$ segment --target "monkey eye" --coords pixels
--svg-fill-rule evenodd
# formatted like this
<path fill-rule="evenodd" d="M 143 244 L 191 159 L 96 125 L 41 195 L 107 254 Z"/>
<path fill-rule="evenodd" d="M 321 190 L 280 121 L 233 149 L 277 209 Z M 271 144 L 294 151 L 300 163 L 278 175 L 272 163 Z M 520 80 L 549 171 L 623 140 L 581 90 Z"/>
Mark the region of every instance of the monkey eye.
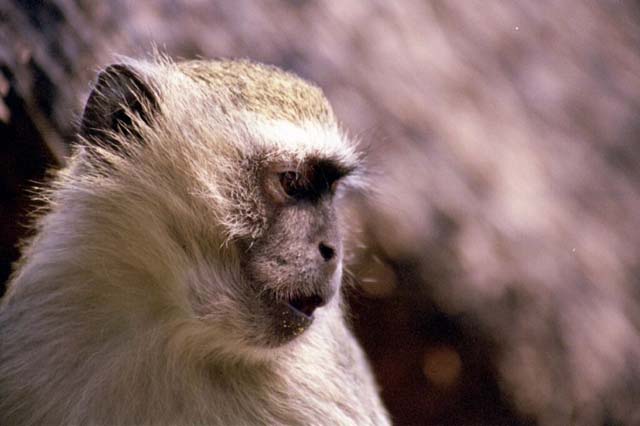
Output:
<path fill-rule="evenodd" d="M 308 193 L 309 189 L 306 180 L 302 174 L 294 171 L 287 171 L 280 174 L 280 183 L 285 193 L 290 197 L 297 199 L 304 198 Z"/>

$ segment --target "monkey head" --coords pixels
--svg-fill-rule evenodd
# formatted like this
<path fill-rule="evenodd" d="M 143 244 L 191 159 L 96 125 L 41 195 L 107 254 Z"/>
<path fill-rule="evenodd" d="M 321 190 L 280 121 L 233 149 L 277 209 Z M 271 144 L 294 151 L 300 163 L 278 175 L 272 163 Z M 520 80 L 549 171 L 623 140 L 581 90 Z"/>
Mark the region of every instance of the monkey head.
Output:
<path fill-rule="evenodd" d="M 137 269 L 164 296 L 140 302 L 154 303 L 184 319 L 184 335 L 207 341 L 210 348 L 232 354 L 251 352 L 264 354 L 295 342 L 326 315 L 339 310 L 339 291 L 342 274 L 343 246 L 336 200 L 345 185 L 356 180 L 360 157 L 350 141 L 338 127 L 329 104 L 319 88 L 276 68 L 243 61 L 193 61 L 180 63 L 159 60 L 112 65 L 102 72 L 85 108 L 81 128 L 81 141 L 73 174 L 109 194 L 111 214 L 119 217 L 120 245 L 127 268 Z"/>

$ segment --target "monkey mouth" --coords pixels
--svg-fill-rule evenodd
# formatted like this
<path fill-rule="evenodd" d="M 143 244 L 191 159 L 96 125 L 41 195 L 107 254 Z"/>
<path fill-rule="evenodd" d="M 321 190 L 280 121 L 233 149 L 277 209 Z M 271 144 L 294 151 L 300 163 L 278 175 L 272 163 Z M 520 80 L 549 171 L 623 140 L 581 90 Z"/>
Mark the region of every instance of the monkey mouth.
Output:
<path fill-rule="evenodd" d="M 276 346 L 290 341 L 301 335 L 311 326 L 314 321 L 314 313 L 317 308 L 327 303 L 321 294 L 301 295 L 297 295 L 284 299 L 280 297 L 274 291 L 267 291 L 262 294 L 263 306 L 267 307 L 271 319 L 269 323 L 273 330 L 273 334 L 269 342 L 269 346 Z"/>
<path fill-rule="evenodd" d="M 272 333 L 267 342 L 267 346 L 277 346 L 291 341 L 305 332 L 309 329 L 315 320 L 314 316 L 316 309 L 324 305 L 328 302 L 329 298 L 320 293 L 314 292 L 310 294 L 298 295 L 294 295 L 284 298 L 274 291 L 270 290 L 261 292 L 262 305 L 269 314 L 270 320 L 263 324 L 271 329 Z"/>
<path fill-rule="evenodd" d="M 297 313 L 305 316 L 312 320 L 314 311 L 319 307 L 325 304 L 324 299 L 320 295 L 314 294 L 316 295 L 295 297 L 288 301 L 288 305 L 291 309 Z"/>

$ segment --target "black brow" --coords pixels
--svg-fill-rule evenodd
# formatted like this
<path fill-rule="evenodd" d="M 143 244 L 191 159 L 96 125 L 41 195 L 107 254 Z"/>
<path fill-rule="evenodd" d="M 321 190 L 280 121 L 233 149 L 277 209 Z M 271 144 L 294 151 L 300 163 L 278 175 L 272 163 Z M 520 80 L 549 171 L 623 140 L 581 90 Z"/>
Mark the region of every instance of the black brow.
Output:
<path fill-rule="evenodd" d="M 303 166 L 303 173 L 309 189 L 316 197 L 321 195 L 330 191 L 332 184 L 352 172 L 352 169 L 345 166 L 331 159 L 324 158 L 320 159 L 311 158 L 306 161 Z"/>

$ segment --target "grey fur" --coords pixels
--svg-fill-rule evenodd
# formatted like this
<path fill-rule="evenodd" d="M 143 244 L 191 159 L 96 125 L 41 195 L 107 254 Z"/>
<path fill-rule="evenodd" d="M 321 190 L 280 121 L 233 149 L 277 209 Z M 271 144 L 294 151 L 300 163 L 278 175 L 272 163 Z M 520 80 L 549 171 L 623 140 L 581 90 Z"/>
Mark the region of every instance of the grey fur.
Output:
<path fill-rule="evenodd" d="M 301 169 L 320 158 L 348 169 L 356 168 L 359 156 L 335 123 L 330 108 L 318 88 L 274 68 L 246 62 L 199 62 L 175 64 L 163 58 L 150 62 L 131 61 L 104 70 L 87 104 L 78 147 L 69 167 L 60 173 L 48 197 L 49 211 L 38 220 L 36 236 L 27 246 L 0 309 L 0 425 L 386 425 L 389 421 L 364 355 L 345 323 L 339 289 L 342 270 L 342 249 L 333 198 L 329 192 L 298 202 L 273 194 L 274 167 Z M 320 295 L 325 304 L 310 319 L 287 307 L 288 299 L 311 294 Z M 333 248 L 328 255 L 317 252 L 320 242 Z"/>

